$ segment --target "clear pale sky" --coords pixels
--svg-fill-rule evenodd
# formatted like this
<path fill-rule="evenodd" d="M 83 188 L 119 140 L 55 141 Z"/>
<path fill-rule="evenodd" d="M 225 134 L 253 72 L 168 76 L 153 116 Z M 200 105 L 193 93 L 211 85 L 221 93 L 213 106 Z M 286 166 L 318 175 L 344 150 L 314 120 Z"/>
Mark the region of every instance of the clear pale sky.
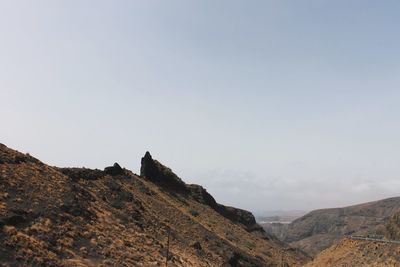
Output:
<path fill-rule="evenodd" d="M 23 152 L 28 152 L 51 165 L 102 168 L 116 162 L 138 173 L 140 160 L 147 149 L 156 158 L 170 167 L 187 182 L 201 184 L 222 203 L 256 211 L 324 208 L 347 205 L 399 195 L 400 183 L 400 29 L 400 1 L 337 0 L 279 1 L 14 1 L 0 1 L 0 111 L 1 117 L 0 142 Z"/>

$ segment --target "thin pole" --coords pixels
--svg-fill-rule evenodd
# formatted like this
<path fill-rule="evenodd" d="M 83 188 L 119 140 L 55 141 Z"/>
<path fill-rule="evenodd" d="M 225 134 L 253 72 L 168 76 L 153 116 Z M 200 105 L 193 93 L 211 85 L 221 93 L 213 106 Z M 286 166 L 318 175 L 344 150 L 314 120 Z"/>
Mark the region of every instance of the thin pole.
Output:
<path fill-rule="evenodd" d="M 169 250 L 170 236 L 170 228 L 168 227 L 167 243 L 167 247 L 166 260 L 165 266 L 168 267 Z"/>

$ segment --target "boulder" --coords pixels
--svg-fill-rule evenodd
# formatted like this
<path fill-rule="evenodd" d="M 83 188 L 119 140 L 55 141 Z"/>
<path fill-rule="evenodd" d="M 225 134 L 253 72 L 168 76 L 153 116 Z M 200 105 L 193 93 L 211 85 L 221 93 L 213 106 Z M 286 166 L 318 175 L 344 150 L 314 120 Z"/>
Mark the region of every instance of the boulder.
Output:
<path fill-rule="evenodd" d="M 114 165 L 112 166 L 107 167 L 104 169 L 104 173 L 112 176 L 120 175 L 124 173 L 124 171 L 118 163 L 114 163 Z"/>

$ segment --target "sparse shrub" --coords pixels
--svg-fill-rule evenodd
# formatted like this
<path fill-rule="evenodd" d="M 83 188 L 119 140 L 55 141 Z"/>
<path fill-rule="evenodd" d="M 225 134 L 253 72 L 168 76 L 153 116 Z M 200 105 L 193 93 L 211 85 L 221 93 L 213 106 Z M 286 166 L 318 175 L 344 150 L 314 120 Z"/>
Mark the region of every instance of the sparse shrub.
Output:
<path fill-rule="evenodd" d="M 140 192 L 150 196 L 154 195 L 154 192 L 153 192 L 142 184 L 141 183 L 138 187 Z"/>
<path fill-rule="evenodd" d="M 231 231 L 227 230 L 225 233 L 226 238 L 231 241 L 237 241 L 238 239 Z"/>
<path fill-rule="evenodd" d="M 195 217 L 199 216 L 199 212 L 195 210 L 191 210 L 189 211 L 191 215 Z"/>
<path fill-rule="evenodd" d="M 268 250 L 264 250 L 266 251 L 262 251 L 263 254 L 269 257 L 272 257 L 272 253 Z"/>
<path fill-rule="evenodd" d="M 247 241 L 247 243 L 246 241 L 244 245 L 249 249 L 252 250 L 255 248 L 255 244 Z"/>

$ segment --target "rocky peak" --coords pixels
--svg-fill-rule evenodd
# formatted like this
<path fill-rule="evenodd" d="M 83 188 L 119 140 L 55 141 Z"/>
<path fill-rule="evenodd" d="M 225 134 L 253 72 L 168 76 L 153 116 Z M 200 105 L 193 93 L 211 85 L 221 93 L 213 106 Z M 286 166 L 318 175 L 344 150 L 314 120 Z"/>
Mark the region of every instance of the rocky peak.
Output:
<path fill-rule="evenodd" d="M 171 169 L 163 165 L 159 162 L 157 160 L 153 160 L 151 154 L 147 151 L 144 156 L 141 160 L 141 165 L 140 176 L 141 176 L 159 185 L 165 189 L 170 190 L 176 192 L 188 192 L 186 185 L 175 173 L 173 173 Z"/>
<path fill-rule="evenodd" d="M 152 157 L 149 151 L 146 151 L 145 155 L 144 156 L 145 159 L 149 159 L 152 160 Z"/>

